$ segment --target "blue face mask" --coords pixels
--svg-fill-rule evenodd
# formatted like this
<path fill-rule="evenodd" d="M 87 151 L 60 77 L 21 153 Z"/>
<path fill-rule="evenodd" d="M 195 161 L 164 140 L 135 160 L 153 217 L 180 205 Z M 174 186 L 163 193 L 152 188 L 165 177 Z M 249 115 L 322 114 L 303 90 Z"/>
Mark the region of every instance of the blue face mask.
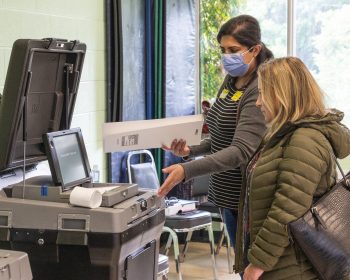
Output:
<path fill-rule="evenodd" d="M 225 70 L 230 76 L 235 77 L 240 77 L 246 74 L 249 68 L 249 65 L 254 58 L 254 56 L 252 59 L 248 64 L 244 63 L 244 62 L 243 58 L 245 53 L 247 53 L 250 49 L 248 51 L 241 53 L 226 54 L 222 54 L 221 58 L 223 66 Z"/>

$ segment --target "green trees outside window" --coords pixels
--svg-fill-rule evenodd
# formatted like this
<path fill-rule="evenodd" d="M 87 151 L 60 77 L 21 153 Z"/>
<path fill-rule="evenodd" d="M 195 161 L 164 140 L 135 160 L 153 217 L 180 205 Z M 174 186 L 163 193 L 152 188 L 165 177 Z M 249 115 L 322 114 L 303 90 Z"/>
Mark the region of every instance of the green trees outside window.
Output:
<path fill-rule="evenodd" d="M 220 26 L 233 15 L 237 14 L 239 6 L 242 5 L 243 1 L 237 0 L 200 0 L 200 57 L 201 61 L 200 65 L 201 81 L 201 88 L 202 100 L 209 100 L 215 97 L 224 76 L 223 70 L 221 66 L 221 55 L 219 45 L 216 38 Z"/>
<path fill-rule="evenodd" d="M 325 93 L 327 107 L 335 107 L 345 112 L 344 123 L 350 127 L 350 111 L 349 107 L 350 93 L 349 67 L 350 63 L 350 0 L 316 0 L 312 1 L 306 0 L 297 0 L 295 4 L 296 50 L 295 55 L 303 60 L 311 71 Z M 273 52 L 276 57 L 287 56 L 287 24 L 288 0 L 200 0 L 200 51 L 201 63 L 200 67 L 201 81 L 201 100 L 211 100 L 216 97 L 217 92 L 225 74 L 221 66 L 219 45 L 216 39 L 217 32 L 222 24 L 231 17 L 241 14 L 250 14 L 259 20 L 262 33 L 262 40 Z M 350 168 L 350 157 L 344 160 L 344 169 Z"/>

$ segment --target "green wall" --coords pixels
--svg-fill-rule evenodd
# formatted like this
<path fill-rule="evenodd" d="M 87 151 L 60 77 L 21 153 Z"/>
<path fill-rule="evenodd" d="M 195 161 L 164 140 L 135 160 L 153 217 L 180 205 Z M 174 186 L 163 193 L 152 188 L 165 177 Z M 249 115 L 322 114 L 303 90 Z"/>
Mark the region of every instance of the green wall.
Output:
<path fill-rule="evenodd" d="M 0 90 L 2 94 L 12 45 L 15 40 L 21 38 L 37 39 L 50 37 L 61 38 L 72 40 L 76 39 L 87 44 L 87 51 L 72 123 L 72 127 L 80 127 L 83 133 L 91 166 L 97 163 L 101 171 L 101 179 L 106 178 L 106 165 L 105 156 L 102 149 L 102 124 L 105 120 L 106 109 L 105 94 L 106 75 L 105 70 L 105 29 L 104 0 L 0 0 Z"/>

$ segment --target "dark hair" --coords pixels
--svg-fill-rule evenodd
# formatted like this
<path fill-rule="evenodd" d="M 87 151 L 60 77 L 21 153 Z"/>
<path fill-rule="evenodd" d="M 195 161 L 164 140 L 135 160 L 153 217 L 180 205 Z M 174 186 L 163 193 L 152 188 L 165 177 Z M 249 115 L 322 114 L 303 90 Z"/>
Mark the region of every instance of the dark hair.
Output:
<path fill-rule="evenodd" d="M 255 45 L 260 44 L 262 48 L 257 58 L 257 64 L 258 66 L 265 61 L 269 59 L 273 58 L 273 53 L 265 45 L 261 40 L 261 32 L 259 22 L 253 17 L 249 15 L 241 15 L 232 18 L 222 25 L 218 33 L 217 37 L 217 41 L 220 43 L 223 36 L 228 35 L 233 37 L 237 41 L 241 44 L 245 46 L 249 49 Z"/>

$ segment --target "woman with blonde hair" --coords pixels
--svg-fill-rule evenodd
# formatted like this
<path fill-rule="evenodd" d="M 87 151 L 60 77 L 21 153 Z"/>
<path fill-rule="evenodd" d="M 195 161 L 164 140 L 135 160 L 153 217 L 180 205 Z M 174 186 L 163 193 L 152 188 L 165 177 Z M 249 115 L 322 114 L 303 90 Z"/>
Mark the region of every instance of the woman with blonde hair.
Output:
<path fill-rule="evenodd" d="M 260 147 L 250 162 L 246 171 L 247 183 L 242 190 L 241 201 L 239 209 L 239 216 L 236 251 L 236 269 L 244 272 L 244 279 L 248 280 L 259 279 L 317 279 L 317 275 L 306 257 L 292 240 L 288 230 L 288 224 L 302 216 L 310 207 L 313 201 L 325 193 L 327 189 L 335 183 L 336 173 L 335 164 L 331 157 L 333 152 L 337 158 L 343 158 L 350 154 L 350 131 L 340 123 L 344 114 L 334 109 L 326 111 L 324 103 L 322 91 L 307 68 L 300 59 L 293 57 L 286 57 L 272 60 L 261 65 L 258 71 L 258 79 L 259 95 L 256 105 L 261 110 L 268 125 L 267 133 Z"/>

